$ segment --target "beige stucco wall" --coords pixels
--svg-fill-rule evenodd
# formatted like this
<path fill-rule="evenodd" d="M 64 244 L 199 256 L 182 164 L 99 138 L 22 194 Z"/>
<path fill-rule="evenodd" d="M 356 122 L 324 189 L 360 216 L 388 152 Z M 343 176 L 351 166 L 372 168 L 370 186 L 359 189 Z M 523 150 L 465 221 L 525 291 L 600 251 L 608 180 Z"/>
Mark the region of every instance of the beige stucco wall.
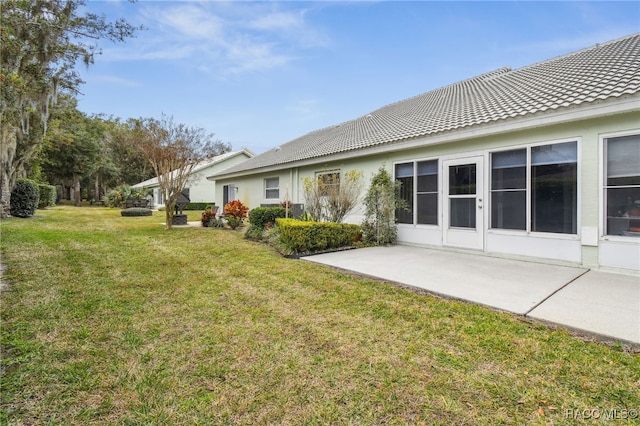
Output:
<path fill-rule="evenodd" d="M 249 158 L 245 153 L 241 152 L 239 154 L 218 163 L 214 164 L 195 173 L 193 173 L 188 183 L 190 198 L 192 202 L 204 202 L 208 203 L 216 201 L 216 186 L 214 181 L 207 180 L 207 177 L 223 171 L 225 169 L 245 161 Z M 216 202 L 216 205 L 220 205 L 221 203 Z"/>
<path fill-rule="evenodd" d="M 506 133 L 480 137 L 429 146 L 429 139 L 425 137 L 423 146 L 401 151 L 392 151 L 393 145 L 385 152 L 369 156 L 364 152 L 354 153 L 354 158 L 323 161 L 310 165 L 233 179 L 217 180 L 216 203 L 222 204 L 222 185 L 233 183 L 238 187 L 238 198 L 251 208 L 275 201 L 264 199 L 264 178 L 280 177 L 280 201 L 284 200 L 287 188 L 291 202 L 304 203 L 301 180 L 322 171 L 337 170 L 345 171 L 354 169 L 363 171 L 365 183 L 363 195 L 373 174 L 383 165 L 392 174 L 394 163 L 398 162 L 427 159 L 440 159 L 469 154 L 485 156 L 485 175 L 488 179 L 489 152 L 498 149 L 572 140 L 578 140 L 579 193 L 578 208 L 578 235 L 570 237 L 573 241 L 573 247 L 578 247 L 579 264 L 591 268 L 600 268 L 599 259 L 601 242 L 607 238 L 603 236 L 602 171 L 602 155 L 601 142 L 603 135 L 640 129 L 640 111 L 624 114 Z M 348 216 L 347 222 L 358 223 L 362 221 L 364 211 L 362 205 Z M 640 241 L 632 239 L 627 242 L 628 250 L 638 250 L 640 259 Z"/>

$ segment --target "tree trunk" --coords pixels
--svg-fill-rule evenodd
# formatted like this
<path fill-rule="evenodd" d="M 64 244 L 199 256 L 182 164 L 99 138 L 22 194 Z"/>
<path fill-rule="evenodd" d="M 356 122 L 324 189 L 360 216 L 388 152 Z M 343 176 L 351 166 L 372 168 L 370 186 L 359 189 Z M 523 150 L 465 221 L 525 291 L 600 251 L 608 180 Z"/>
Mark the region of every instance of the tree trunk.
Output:
<path fill-rule="evenodd" d="M 78 174 L 74 174 L 73 177 L 74 201 L 74 205 L 78 208 L 81 204 L 82 195 L 81 197 L 80 179 L 82 177 Z"/>
<path fill-rule="evenodd" d="M 13 161 L 14 161 L 17 145 L 17 141 L 15 133 L 16 129 L 8 125 L 3 125 L 0 137 L 0 218 L 8 217 L 10 214 L 10 205 L 11 191 L 15 183 L 15 177 Z"/>
<path fill-rule="evenodd" d="M 0 218 L 4 218 L 9 216 L 10 212 L 10 204 L 11 192 L 9 184 L 9 177 L 6 172 L 6 168 L 2 167 L 0 174 Z"/>
<path fill-rule="evenodd" d="M 96 176 L 94 188 L 94 203 L 97 203 L 101 201 L 100 192 L 100 180 L 98 176 Z"/>
<path fill-rule="evenodd" d="M 165 218 L 166 222 L 165 225 L 165 229 L 168 230 L 172 229 L 173 215 L 173 211 L 175 208 L 175 204 L 171 205 L 170 206 L 171 203 L 166 202 L 165 205 L 166 210 L 165 211 Z"/>

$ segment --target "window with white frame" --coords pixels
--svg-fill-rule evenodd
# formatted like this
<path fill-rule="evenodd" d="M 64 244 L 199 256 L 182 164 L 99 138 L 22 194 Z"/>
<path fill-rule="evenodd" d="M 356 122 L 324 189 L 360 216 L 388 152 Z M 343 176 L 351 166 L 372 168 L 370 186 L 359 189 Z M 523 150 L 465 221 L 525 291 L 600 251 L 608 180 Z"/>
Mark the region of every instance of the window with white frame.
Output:
<path fill-rule="evenodd" d="M 624 136 L 604 138 L 604 151 L 605 155 L 604 166 L 604 194 L 606 219 L 605 226 L 605 234 L 635 237 L 640 237 L 640 134 Z"/>
<path fill-rule="evenodd" d="M 317 181 L 321 195 L 335 194 L 339 190 L 340 184 L 340 171 L 331 171 L 329 172 L 325 172 L 317 173 L 316 176 Z"/>
<path fill-rule="evenodd" d="M 279 199 L 279 177 L 273 177 L 271 178 L 267 178 L 264 180 L 265 194 L 265 199 Z"/>
<path fill-rule="evenodd" d="M 398 197 L 403 200 L 406 208 L 396 209 L 396 219 L 398 223 L 409 224 L 414 224 L 413 213 L 413 209 L 414 191 L 413 187 L 414 177 L 414 165 L 413 161 L 408 163 L 395 164 L 395 177 L 396 181 L 400 182 L 399 192 Z"/>
<path fill-rule="evenodd" d="M 532 146 L 527 148 L 491 153 L 491 229 L 509 229 L 551 233 L 577 234 L 577 200 L 578 196 L 577 183 L 578 164 L 577 159 L 577 141 Z"/>
<path fill-rule="evenodd" d="M 438 160 L 429 160 L 427 161 L 420 161 L 395 164 L 395 179 L 401 183 L 399 197 L 404 201 L 407 208 L 398 209 L 396 212 L 397 223 L 438 225 Z"/>
<path fill-rule="evenodd" d="M 492 153 L 491 159 L 491 228 L 526 230 L 527 216 L 527 149 L 518 149 L 508 151 Z"/>

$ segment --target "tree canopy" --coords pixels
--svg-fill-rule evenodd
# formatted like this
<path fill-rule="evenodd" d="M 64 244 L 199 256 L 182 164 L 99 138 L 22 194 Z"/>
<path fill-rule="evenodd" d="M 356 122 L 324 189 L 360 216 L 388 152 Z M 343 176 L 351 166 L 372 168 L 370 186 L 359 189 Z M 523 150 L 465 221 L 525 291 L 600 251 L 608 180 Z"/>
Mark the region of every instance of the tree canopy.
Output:
<path fill-rule="evenodd" d="M 136 140 L 137 145 L 145 155 L 152 167 L 158 179 L 158 183 L 166 209 L 166 228 L 171 229 L 173 214 L 178 198 L 191 178 L 194 168 L 209 158 L 230 151 L 230 146 L 214 139 L 212 134 L 206 134 L 204 129 L 188 126 L 174 121 L 173 117 L 164 115 L 159 119 L 149 118 L 139 120 L 136 124 L 137 131 Z"/>
<path fill-rule="evenodd" d="M 90 65 L 99 51 L 98 42 L 105 39 L 117 42 L 122 42 L 133 36 L 138 29 L 122 19 L 112 22 L 107 21 L 105 17 L 91 13 L 79 14 L 81 7 L 87 3 L 83 0 L 5 0 L 0 3 L 0 43 L 2 50 L 0 57 L 0 171 L 0 218 L 8 213 L 11 189 L 16 179 L 22 175 L 26 164 L 34 158 L 42 143 L 50 113 L 50 107 L 56 102 L 59 92 L 75 94 L 82 81 L 76 69 L 78 62 Z"/>

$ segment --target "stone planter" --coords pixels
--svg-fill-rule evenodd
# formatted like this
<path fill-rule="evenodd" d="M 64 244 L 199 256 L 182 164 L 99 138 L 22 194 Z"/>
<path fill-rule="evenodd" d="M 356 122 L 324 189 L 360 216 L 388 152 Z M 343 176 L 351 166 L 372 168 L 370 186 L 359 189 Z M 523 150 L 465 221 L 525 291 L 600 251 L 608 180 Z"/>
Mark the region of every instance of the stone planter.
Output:
<path fill-rule="evenodd" d="M 174 214 L 172 217 L 172 225 L 187 225 L 187 215 L 181 214 Z"/>

